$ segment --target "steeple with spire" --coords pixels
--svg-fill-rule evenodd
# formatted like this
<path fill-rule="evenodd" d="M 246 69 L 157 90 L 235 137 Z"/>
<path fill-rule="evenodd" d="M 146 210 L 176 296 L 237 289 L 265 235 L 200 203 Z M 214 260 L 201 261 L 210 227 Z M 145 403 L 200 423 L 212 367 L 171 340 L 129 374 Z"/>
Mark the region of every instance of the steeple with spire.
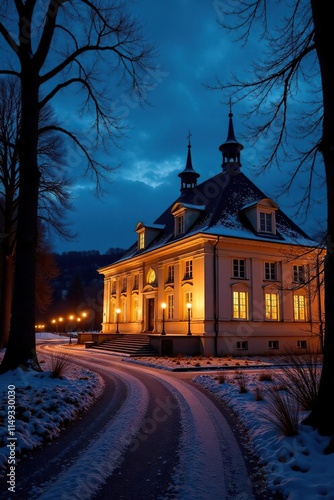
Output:
<path fill-rule="evenodd" d="M 192 135 L 189 130 L 188 139 L 188 152 L 187 157 L 186 166 L 184 170 L 178 174 L 181 180 L 181 191 L 182 193 L 189 189 L 194 188 L 197 184 L 197 180 L 200 175 L 194 170 L 192 165 L 191 150 L 191 146 L 190 139 Z"/>
<path fill-rule="evenodd" d="M 235 171 L 239 170 L 241 166 L 240 159 L 240 153 L 244 146 L 236 140 L 234 131 L 233 122 L 232 118 L 233 118 L 231 99 L 230 100 L 229 124 L 227 138 L 225 143 L 224 143 L 218 148 L 222 153 L 223 158 L 222 165 L 223 170 L 226 171 L 233 167 L 234 172 Z"/>

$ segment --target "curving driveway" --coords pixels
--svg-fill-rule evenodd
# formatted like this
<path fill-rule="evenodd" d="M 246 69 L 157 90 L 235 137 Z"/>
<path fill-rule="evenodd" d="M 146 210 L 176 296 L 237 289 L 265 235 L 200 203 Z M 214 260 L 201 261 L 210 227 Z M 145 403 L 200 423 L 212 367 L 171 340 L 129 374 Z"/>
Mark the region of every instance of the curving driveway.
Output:
<path fill-rule="evenodd" d="M 33 500 L 39 498 L 45 500 L 122 500 L 245 500 L 266 498 L 265 492 L 253 473 L 251 458 L 229 425 L 232 421 L 220 403 L 191 381 L 195 373 L 174 373 L 125 362 L 109 353 L 73 350 L 74 361 L 100 374 L 105 382 L 105 390 L 93 407 L 68 429 L 55 441 L 32 454 L 30 459 L 21 460 L 16 484 L 20 500 Z M 45 353 L 53 347 L 43 345 L 39 347 Z"/>

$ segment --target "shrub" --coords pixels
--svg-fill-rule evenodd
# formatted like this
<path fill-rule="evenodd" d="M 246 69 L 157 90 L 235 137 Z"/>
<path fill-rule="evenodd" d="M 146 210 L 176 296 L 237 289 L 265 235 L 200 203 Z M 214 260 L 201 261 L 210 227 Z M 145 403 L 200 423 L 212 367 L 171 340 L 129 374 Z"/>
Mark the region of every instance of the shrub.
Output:
<path fill-rule="evenodd" d="M 224 373 L 220 373 L 215 377 L 219 384 L 221 384 L 225 383 L 226 379 L 226 374 Z"/>
<path fill-rule="evenodd" d="M 259 375 L 259 381 L 271 381 L 273 380 L 272 373 L 268 371 L 264 371 L 266 372 L 261 372 Z"/>
<path fill-rule="evenodd" d="M 245 374 L 241 371 L 238 371 L 236 376 L 235 378 L 239 387 L 239 393 L 244 393 L 248 392 L 248 390 L 246 384 L 246 378 Z"/>
<path fill-rule="evenodd" d="M 308 351 L 302 354 L 290 349 L 285 349 L 284 362 L 281 370 L 277 372 L 276 377 L 281 383 L 285 385 L 301 407 L 305 410 L 311 410 L 314 408 L 317 396 L 319 386 L 321 371 L 321 357 L 320 353 Z"/>
<path fill-rule="evenodd" d="M 279 391 L 271 388 L 266 391 L 267 408 L 264 414 L 267 420 L 286 436 L 294 436 L 298 434 L 299 414 L 298 404 L 292 395 L 285 391 Z"/>
<path fill-rule="evenodd" d="M 261 387 L 260 386 L 256 386 L 255 389 L 255 400 L 258 401 L 262 401 L 264 400 L 263 391 Z"/>
<path fill-rule="evenodd" d="M 63 353 L 59 353 L 61 354 L 55 354 L 51 355 L 50 363 L 51 367 L 51 377 L 54 378 L 61 378 L 68 370 L 71 367 L 72 363 L 72 358 L 70 355 Z"/>

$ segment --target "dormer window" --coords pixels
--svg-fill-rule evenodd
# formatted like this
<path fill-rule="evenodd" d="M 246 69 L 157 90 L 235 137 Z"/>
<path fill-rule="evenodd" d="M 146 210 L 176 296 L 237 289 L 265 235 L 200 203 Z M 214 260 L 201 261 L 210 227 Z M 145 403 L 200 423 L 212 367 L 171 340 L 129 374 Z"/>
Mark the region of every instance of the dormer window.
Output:
<path fill-rule="evenodd" d="M 196 221 L 199 217 L 206 207 L 203 205 L 194 205 L 177 202 L 172 208 L 171 212 L 174 217 L 174 231 L 175 237 L 186 233 Z"/>
<path fill-rule="evenodd" d="M 138 235 L 138 250 L 142 250 L 147 248 L 150 244 L 159 234 L 166 226 L 158 224 L 153 224 L 147 225 L 139 222 L 136 227 L 136 231 Z"/>
<path fill-rule="evenodd" d="M 254 202 L 246 206 L 241 209 L 244 213 L 251 224 L 255 232 L 264 235 L 276 235 L 276 211 L 278 208 L 277 204 L 272 200 L 268 198 L 265 198 Z"/>

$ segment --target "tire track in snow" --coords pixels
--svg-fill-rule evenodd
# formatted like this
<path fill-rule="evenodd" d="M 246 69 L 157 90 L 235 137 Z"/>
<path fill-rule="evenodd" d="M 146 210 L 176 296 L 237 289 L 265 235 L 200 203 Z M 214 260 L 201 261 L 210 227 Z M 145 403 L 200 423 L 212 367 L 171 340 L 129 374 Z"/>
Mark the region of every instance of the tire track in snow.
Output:
<path fill-rule="evenodd" d="M 52 483 L 48 483 L 47 488 L 42 494 L 37 497 L 41 500 L 60 500 L 64 499 L 83 500 L 89 500 L 110 475 L 117 466 L 123 454 L 130 444 L 133 437 L 139 430 L 147 409 L 149 398 L 148 392 L 144 385 L 132 375 L 113 368 L 113 374 L 120 376 L 127 386 L 128 396 L 121 409 L 105 428 L 98 439 L 86 449 L 76 462 L 71 466 Z"/>
<path fill-rule="evenodd" d="M 157 375 L 170 389 L 181 406 L 182 424 L 182 434 L 180 446 L 180 469 L 176 470 L 173 479 L 175 487 L 173 500 L 209 500 L 235 499 L 250 500 L 254 498 L 245 463 L 236 439 L 226 420 L 213 402 L 200 391 L 189 384 L 158 374 Z"/>

